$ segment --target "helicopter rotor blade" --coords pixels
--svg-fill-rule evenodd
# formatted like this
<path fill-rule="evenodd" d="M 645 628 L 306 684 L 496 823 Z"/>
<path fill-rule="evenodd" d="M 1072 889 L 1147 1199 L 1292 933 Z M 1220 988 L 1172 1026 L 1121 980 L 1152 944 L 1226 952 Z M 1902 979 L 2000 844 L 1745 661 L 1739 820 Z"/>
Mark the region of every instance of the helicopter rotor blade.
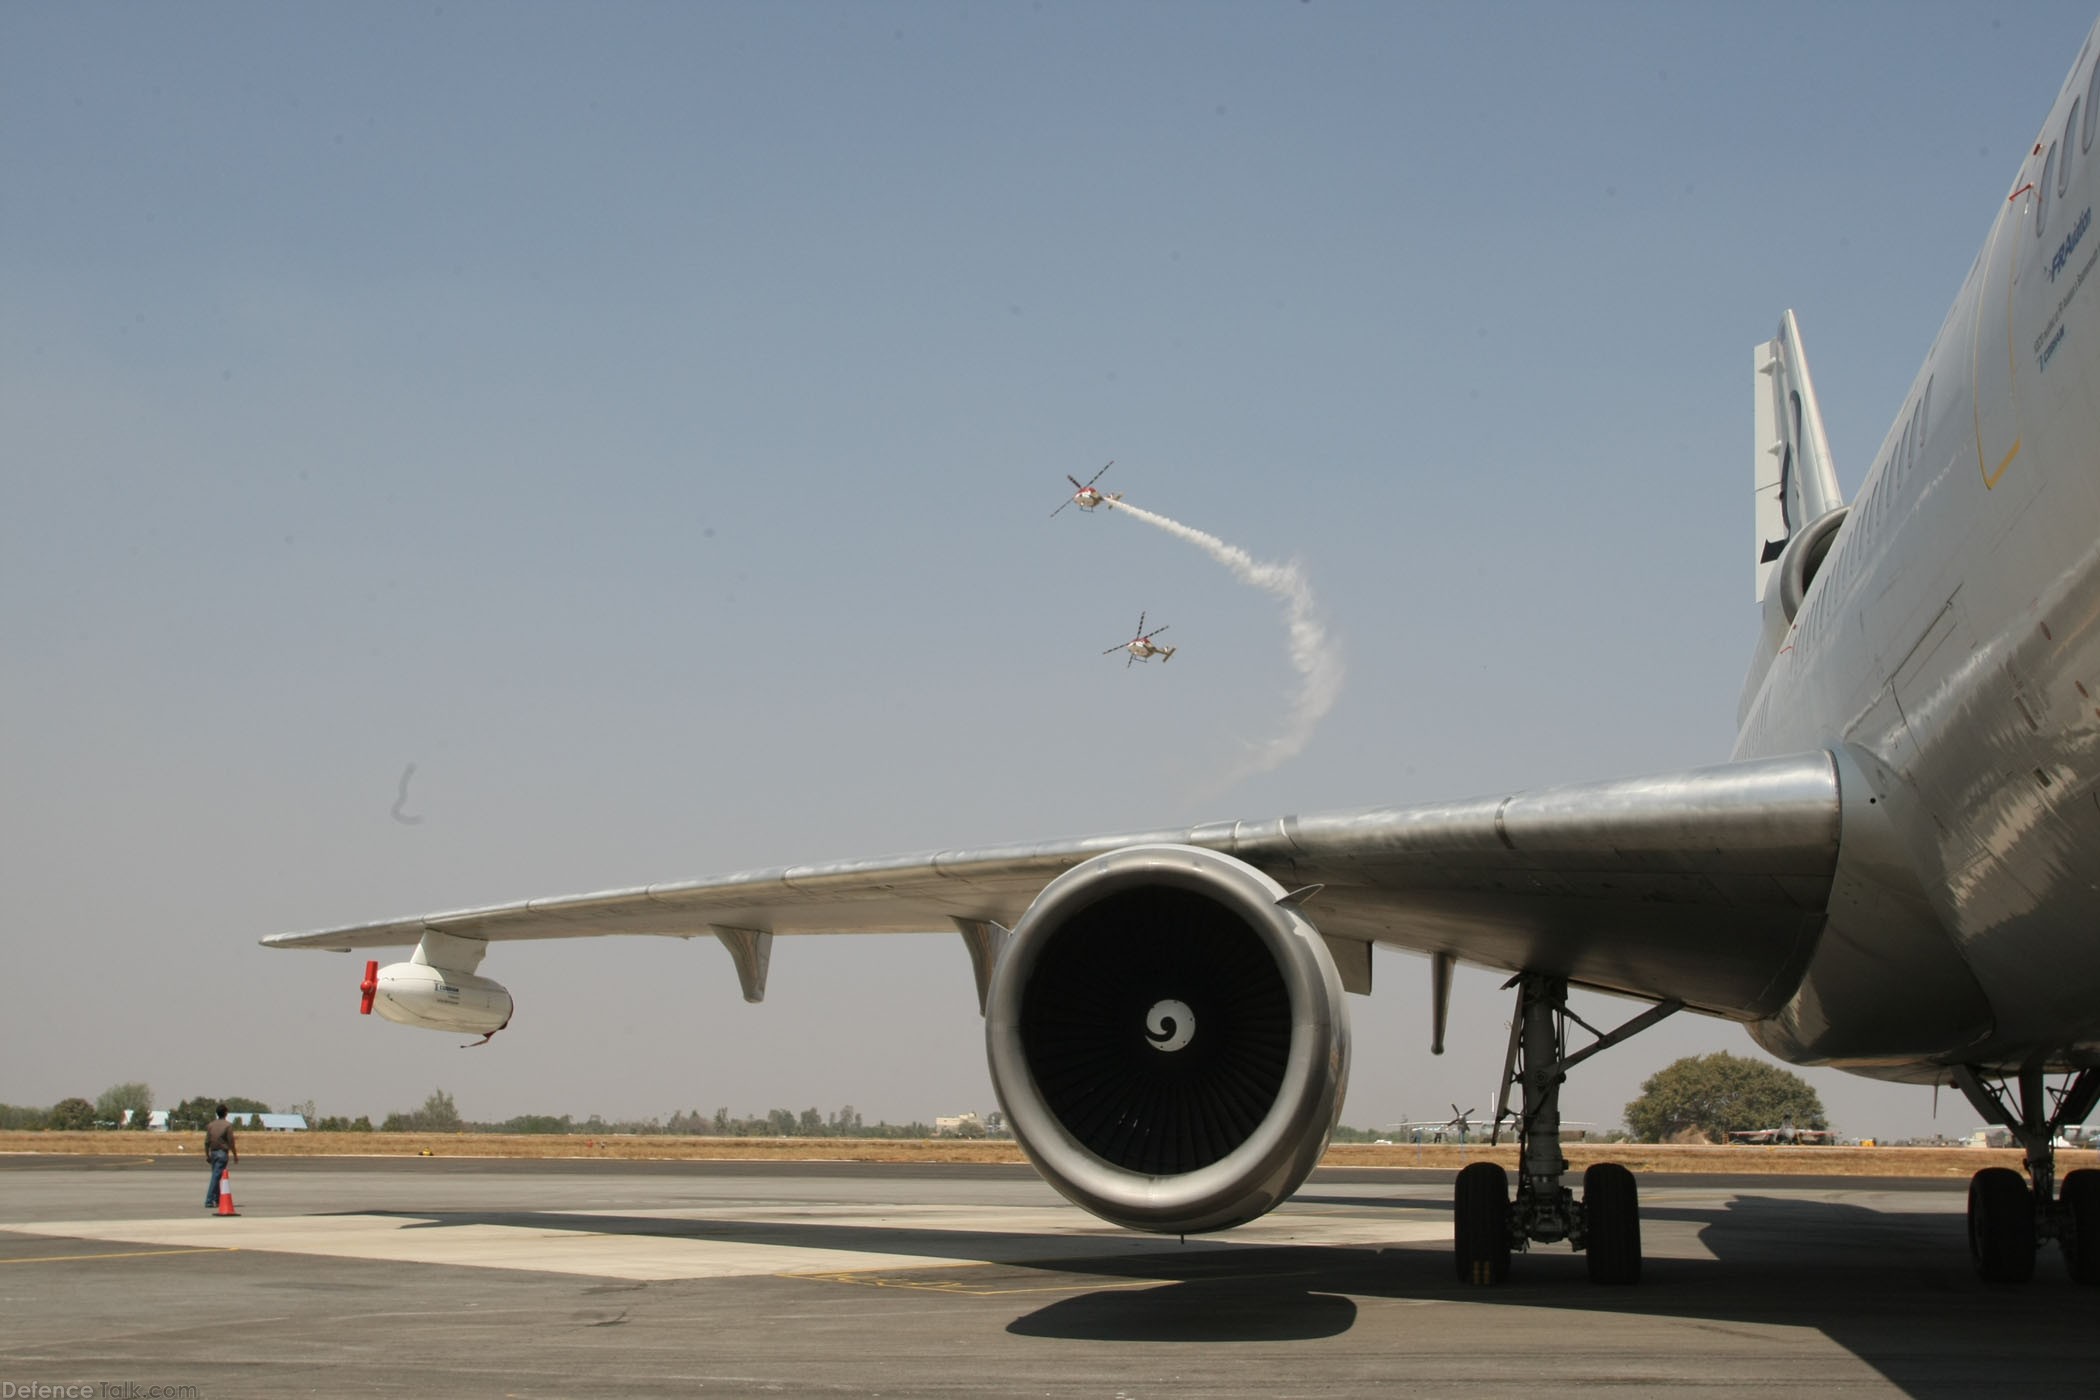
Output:
<path fill-rule="evenodd" d="M 1060 506 L 1053 511 L 1050 518 L 1053 518 L 1065 508 L 1073 504 L 1073 500 L 1069 498 L 1061 503 Z"/>
<path fill-rule="evenodd" d="M 1114 459 L 1112 459 L 1096 472 L 1092 478 L 1085 484 L 1089 487 L 1093 485 L 1105 471 L 1114 465 Z"/>

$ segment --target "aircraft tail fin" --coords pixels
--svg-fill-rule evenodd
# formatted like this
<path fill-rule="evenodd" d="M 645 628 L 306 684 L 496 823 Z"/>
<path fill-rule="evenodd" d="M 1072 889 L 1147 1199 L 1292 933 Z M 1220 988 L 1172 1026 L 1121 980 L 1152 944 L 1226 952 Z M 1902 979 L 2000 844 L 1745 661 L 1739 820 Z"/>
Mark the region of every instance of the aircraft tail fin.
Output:
<path fill-rule="evenodd" d="M 1761 634 L 1739 705 L 1739 722 L 1746 715 L 1845 516 L 1845 506 L 1794 312 L 1784 312 L 1776 336 L 1754 349 L 1754 594 L 1763 607 Z"/>
<path fill-rule="evenodd" d="M 1764 601 L 1780 558 L 1791 540 L 1844 504 L 1794 312 L 1783 314 L 1776 337 L 1755 347 L 1755 449 L 1754 472 L 1755 514 L 1755 597 Z"/>

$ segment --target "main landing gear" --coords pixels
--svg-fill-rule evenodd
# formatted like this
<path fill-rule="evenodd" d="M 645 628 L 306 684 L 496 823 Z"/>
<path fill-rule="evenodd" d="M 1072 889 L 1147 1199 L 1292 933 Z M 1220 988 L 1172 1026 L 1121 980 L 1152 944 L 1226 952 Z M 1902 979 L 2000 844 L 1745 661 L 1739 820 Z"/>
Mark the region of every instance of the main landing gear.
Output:
<path fill-rule="evenodd" d="M 1455 1261 L 1459 1281 L 1490 1286 L 1506 1282 L 1512 1251 L 1527 1251 L 1532 1243 L 1566 1242 L 1586 1254 L 1591 1281 L 1606 1284 L 1637 1283 L 1642 1265 L 1636 1181 L 1631 1171 L 1616 1163 L 1597 1163 L 1584 1172 L 1582 1201 L 1561 1181 L 1569 1166 L 1560 1149 L 1559 1089 L 1571 1067 L 1682 1009 L 1677 1001 L 1658 1004 L 1612 1032 L 1600 1032 L 1568 1011 L 1566 978 L 1524 972 L 1507 984 L 1519 992 L 1495 1125 L 1498 1138 L 1503 1119 L 1514 1117 L 1520 1164 L 1513 1201 L 1506 1169 L 1494 1162 L 1473 1162 L 1458 1174 L 1455 1202 Z M 1571 1019 L 1598 1037 L 1594 1043 L 1571 1055 L 1566 1052 L 1566 1022 Z M 1522 1111 L 1511 1113 L 1511 1089 L 1522 1092 Z"/>
<path fill-rule="evenodd" d="M 2037 1251 L 2050 1239 L 2060 1244 L 2075 1282 L 2100 1285 L 2100 1170 L 2082 1169 L 2065 1175 L 2059 1191 L 2055 1185 L 2054 1144 L 2064 1128 L 2083 1123 L 2100 1098 L 2100 1070 L 2081 1069 L 2062 1088 L 2049 1085 L 2042 1066 L 2023 1068 L 2014 1080 L 1985 1080 L 1974 1065 L 1956 1068 L 1953 1082 L 1987 1120 L 2006 1127 L 2024 1150 L 2027 1181 L 2009 1167 L 1991 1167 L 1974 1174 L 1968 1196 L 1968 1229 L 1971 1251 L 1979 1276 L 1994 1283 L 2024 1283 L 2033 1276 Z"/>

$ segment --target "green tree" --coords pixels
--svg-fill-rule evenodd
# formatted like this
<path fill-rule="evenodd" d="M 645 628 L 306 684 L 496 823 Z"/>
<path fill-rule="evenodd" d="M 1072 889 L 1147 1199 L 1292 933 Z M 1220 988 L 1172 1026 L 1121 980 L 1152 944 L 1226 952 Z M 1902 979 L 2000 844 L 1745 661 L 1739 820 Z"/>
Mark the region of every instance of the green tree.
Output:
<path fill-rule="evenodd" d="M 555 1116 L 526 1114 L 516 1116 L 501 1125 L 504 1131 L 523 1134 L 567 1134 L 573 1127 L 570 1115 Z"/>
<path fill-rule="evenodd" d="M 168 1111 L 168 1132 L 173 1133 L 202 1133 L 204 1126 L 218 1116 L 218 1103 L 227 1105 L 227 1120 L 243 1124 L 253 1112 L 269 1112 L 269 1105 L 258 1098 L 240 1098 L 236 1094 L 227 1098 L 205 1098 L 200 1094 L 195 1098 L 187 1098 Z"/>
<path fill-rule="evenodd" d="M 170 1131 L 201 1131 L 213 1119 L 216 1100 L 199 1097 L 193 1097 L 182 1101 L 170 1109 L 169 1126 Z"/>
<path fill-rule="evenodd" d="M 272 1112 L 268 1104 L 256 1099 L 232 1096 L 221 1099 L 198 1096 L 183 1100 L 170 1111 L 169 1127 L 171 1131 L 184 1130 L 201 1131 L 215 1118 L 217 1106 L 222 1102 L 226 1105 L 230 1121 L 243 1122 L 248 1115 Z"/>
<path fill-rule="evenodd" d="M 1712 1142 L 1725 1142 L 1729 1133 L 1778 1126 L 1790 1120 L 1797 1128 L 1826 1129 L 1829 1124 L 1815 1089 L 1797 1075 L 1754 1059 L 1718 1052 L 1705 1056 L 1680 1059 L 1643 1082 L 1642 1097 L 1625 1106 L 1625 1121 L 1637 1140 L 1651 1142 L 1674 1140 L 1692 1131 Z"/>
<path fill-rule="evenodd" d="M 15 1130 L 38 1130 L 49 1126 L 50 1110 L 24 1106 L 0 1105 L 0 1129 Z"/>
<path fill-rule="evenodd" d="M 130 1082 L 110 1086 L 98 1098 L 94 1107 L 97 1122 L 123 1124 L 126 1112 L 132 1113 L 131 1126 L 142 1128 L 146 1127 L 146 1117 L 152 1107 L 153 1094 L 150 1086 L 143 1083 Z"/>
<path fill-rule="evenodd" d="M 388 1115 L 381 1127 L 381 1131 L 455 1132 L 463 1129 L 463 1122 L 451 1096 L 441 1089 L 434 1089 L 421 1108 L 413 1113 L 396 1113 Z"/>
<path fill-rule="evenodd" d="M 55 1130 L 80 1130 L 94 1127 L 96 1119 L 96 1109 L 94 1104 L 82 1097 L 72 1097 L 63 1100 L 53 1106 L 49 1114 L 48 1126 Z"/>
<path fill-rule="evenodd" d="M 312 1122 L 310 1126 L 314 1131 L 329 1132 L 371 1132 L 375 1130 L 368 1116 L 361 1116 L 354 1121 L 342 1116 L 328 1116 Z"/>
<path fill-rule="evenodd" d="M 459 1131 L 463 1126 L 461 1117 L 451 1096 L 441 1089 L 434 1089 L 417 1115 L 425 1131 Z"/>

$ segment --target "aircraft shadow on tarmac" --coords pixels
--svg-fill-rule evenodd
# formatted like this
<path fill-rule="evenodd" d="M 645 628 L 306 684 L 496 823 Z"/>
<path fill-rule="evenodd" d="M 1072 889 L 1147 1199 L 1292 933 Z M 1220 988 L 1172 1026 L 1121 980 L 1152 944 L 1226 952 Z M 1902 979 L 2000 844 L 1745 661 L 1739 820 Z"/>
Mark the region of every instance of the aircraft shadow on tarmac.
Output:
<path fill-rule="evenodd" d="M 2100 1292 L 2071 1284 L 2053 1247 L 2039 1259 L 2035 1283 L 2018 1289 L 1986 1285 L 1972 1273 L 1960 1213 L 1875 1210 L 1840 1202 L 1742 1195 L 1713 1208 L 1647 1208 L 1643 1214 L 1652 1239 L 1689 1224 L 1712 1258 L 1649 1258 L 1638 1287 L 1591 1286 L 1582 1256 L 1549 1247 L 1514 1259 L 1510 1285 L 1488 1291 L 1457 1284 L 1448 1245 L 1417 1244 L 1385 1248 L 1274 1246 L 1214 1253 L 1176 1279 L 1174 1255 L 1116 1261 L 1109 1270 L 1176 1280 L 1148 1290 L 1106 1289 L 1062 1298 L 1010 1324 L 1016 1334 L 1102 1341 L 1233 1341 L 1333 1335 L 1354 1324 L 1354 1297 L 1406 1298 L 1669 1319 L 1761 1336 L 1770 1328 L 1815 1329 L 1919 1400 L 1951 1400 L 2001 1389 L 2012 1377 L 2033 1393 L 2083 1393 L 2094 1379 L 2092 1328 Z M 1448 1201 L 1397 1203 L 1447 1214 Z M 1794 1374 L 1792 1381 L 1812 1386 L 1813 1374 Z"/>
<path fill-rule="evenodd" d="M 1981 1283 L 1970 1268 L 1960 1212 L 1872 1209 L 1844 1202 L 1739 1194 L 1712 1206 L 1648 1206 L 1642 1212 L 1651 1249 L 1690 1226 L 1711 1258 L 1648 1257 L 1641 1284 L 1627 1289 L 1591 1285 L 1582 1256 L 1551 1246 L 1515 1258 L 1509 1285 L 1488 1291 L 1458 1284 L 1447 1245 L 1233 1245 L 1217 1238 L 1193 1248 L 1169 1241 L 1107 1255 L 1078 1252 L 1069 1236 L 861 1224 L 828 1220 L 778 1222 L 525 1211 L 399 1212 L 416 1230 L 488 1225 L 922 1257 L 940 1262 L 944 1288 L 954 1286 L 956 1258 L 1002 1261 L 977 1266 L 995 1292 L 1001 1277 L 1063 1275 L 1073 1291 L 1009 1323 L 1014 1335 L 1100 1342 L 1210 1342 L 1307 1340 L 1338 1335 L 1356 1325 L 1358 1298 L 1404 1299 L 1683 1320 L 1723 1327 L 1816 1329 L 1909 1394 L 1928 1400 L 1981 1393 L 2016 1377 L 2029 1392 L 2086 1387 L 2093 1377 L 2092 1330 L 2100 1292 L 2070 1283 L 2054 1248 L 2043 1253 L 2032 1285 L 2008 1288 Z M 1301 1199 L 1430 1216 L 1449 1214 L 1449 1201 L 1320 1196 Z"/>

